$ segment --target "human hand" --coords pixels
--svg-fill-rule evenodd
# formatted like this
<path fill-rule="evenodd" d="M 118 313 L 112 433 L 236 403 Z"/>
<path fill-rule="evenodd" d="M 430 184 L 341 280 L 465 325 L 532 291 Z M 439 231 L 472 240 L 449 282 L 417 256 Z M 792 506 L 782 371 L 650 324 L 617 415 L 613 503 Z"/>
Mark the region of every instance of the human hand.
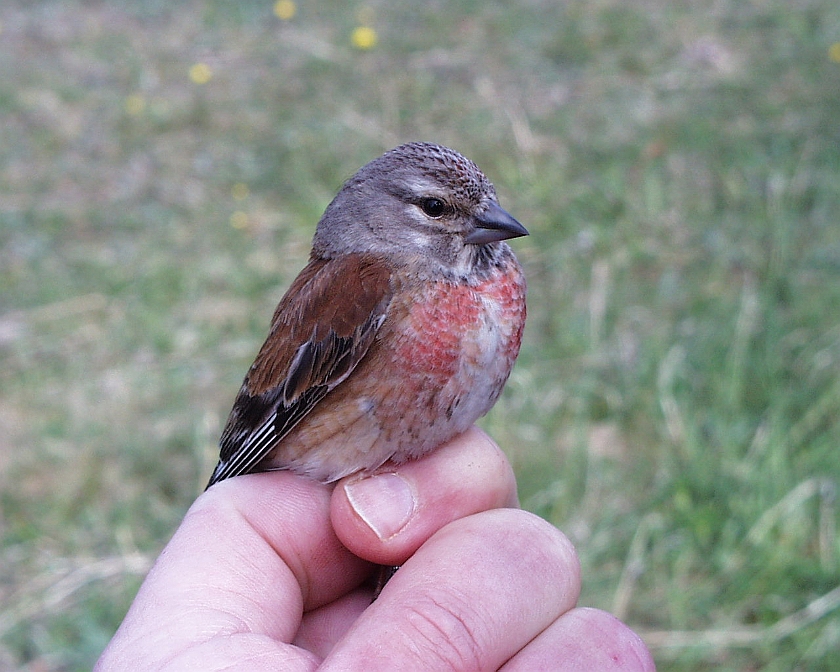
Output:
<path fill-rule="evenodd" d="M 632 631 L 604 611 L 574 608 L 580 586 L 579 565 L 572 546 L 558 530 L 540 518 L 511 507 L 516 505 L 516 483 L 504 454 L 479 430 L 473 429 L 422 459 L 399 466 L 394 472 L 366 478 L 348 477 L 333 488 L 283 471 L 244 476 L 220 483 L 198 498 L 149 573 L 123 623 L 94 669 L 99 670 L 366 670 L 420 669 L 429 670 L 654 670 L 648 651 Z M 363 583 L 372 571 L 371 563 L 402 566 L 373 604 Z"/>

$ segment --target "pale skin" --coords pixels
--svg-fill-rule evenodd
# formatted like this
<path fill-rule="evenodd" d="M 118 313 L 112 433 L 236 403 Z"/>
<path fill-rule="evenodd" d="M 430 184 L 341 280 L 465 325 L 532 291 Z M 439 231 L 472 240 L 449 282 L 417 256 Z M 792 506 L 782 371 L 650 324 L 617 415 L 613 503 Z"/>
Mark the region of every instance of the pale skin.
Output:
<path fill-rule="evenodd" d="M 332 487 L 284 471 L 244 476 L 221 482 L 198 498 L 147 577 L 123 623 L 94 669 L 99 670 L 352 670 L 482 670 L 647 671 L 655 669 L 648 650 L 629 628 L 604 611 L 575 607 L 580 587 L 579 564 L 571 543 L 552 525 L 518 508 L 515 481 L 509 463 L 495 444 L 475 427 L 429 455 L 372 478 L 348 477 Z M 403 565 L 373 604 L 363 582 L 373 563 Z"/>

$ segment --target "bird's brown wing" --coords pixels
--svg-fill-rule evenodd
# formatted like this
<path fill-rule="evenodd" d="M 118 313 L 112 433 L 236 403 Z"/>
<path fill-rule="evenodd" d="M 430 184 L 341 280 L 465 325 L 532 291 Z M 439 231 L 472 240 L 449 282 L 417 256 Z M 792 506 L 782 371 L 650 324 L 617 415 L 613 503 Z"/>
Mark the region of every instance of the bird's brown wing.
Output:
<path fill-rule="evenodd" d="M 392 294 L 389 270 L 380 258 L 365 254 L 349 254 L 336 259 L 314 259 L 304 268 L 281 300 L 275 312 L 269 334 L 246 377 L 233 406 L 220 440 L 220 460 L 207 487 L 221 480 L 252 471 L 303 417 L 334 388 L 347 378 L 367 352 L 385 317 Z"/>

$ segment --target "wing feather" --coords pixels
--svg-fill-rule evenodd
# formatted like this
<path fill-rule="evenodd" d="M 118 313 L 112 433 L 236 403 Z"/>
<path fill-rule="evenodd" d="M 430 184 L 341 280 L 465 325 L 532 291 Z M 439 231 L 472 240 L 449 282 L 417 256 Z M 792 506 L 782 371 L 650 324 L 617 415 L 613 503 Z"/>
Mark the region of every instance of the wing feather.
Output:
<path fill-rule="evenodd" d="M 333 260 L 314 259 L 305 267 L 281 300 L 275 312 L 269 334 L 246 377 L 235 401 L 220 440 L 220 460 L 207 487 L 227 478 L 251 472 L 326 395 L 348 377 L 366 354 L 385 318 L 392 294 L 389 269 L 379 257 L 363 254 L 350 254 Z"/>

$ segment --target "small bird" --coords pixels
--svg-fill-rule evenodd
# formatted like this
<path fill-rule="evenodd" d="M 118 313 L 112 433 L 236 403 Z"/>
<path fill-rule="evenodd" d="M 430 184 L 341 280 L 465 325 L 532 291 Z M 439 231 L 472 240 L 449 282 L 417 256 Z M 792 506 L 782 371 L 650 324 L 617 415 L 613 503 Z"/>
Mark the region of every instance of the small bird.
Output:
<path fill-rule="evenodd" d="M 526 312 L 524 275 L 506 239 L 529 235 L 524 227 L 499 205 L 494 187 L 474 163 L 450 148 L 414 141 L 391 150 L 364 166 L 344 184 L 317 224 L 310 259 L 276 307 L 267 338 L 245 378 L 220 439 L 220 459 L 207 486 L 246 473 L 285 469 L 328 483 L 359 471 L 370 472 L 389 461 L 400 463 L 423 456 L 464 431 L 491 408 L 499 396 L 519 352 Z"/>

